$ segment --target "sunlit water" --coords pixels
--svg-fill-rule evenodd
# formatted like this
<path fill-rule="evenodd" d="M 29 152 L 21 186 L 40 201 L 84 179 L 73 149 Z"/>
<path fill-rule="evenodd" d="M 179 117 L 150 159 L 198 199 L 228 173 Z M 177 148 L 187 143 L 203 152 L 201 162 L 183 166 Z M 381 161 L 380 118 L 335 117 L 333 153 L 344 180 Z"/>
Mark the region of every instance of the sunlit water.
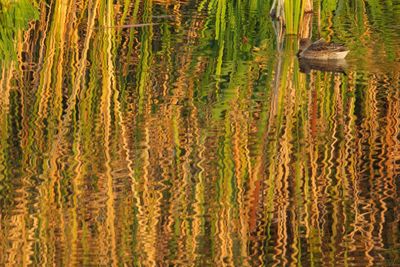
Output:
<path fill-rule="evenodd" d="M 37 14 L 23 5 L 20 9 L 32 22 L 24 27 L 6 24 L 12 21 L 1 19 L 3 32 L 12 27 L 16 31 L 4 33 L 2 55 L 8 55 L 1 66 L 0 118 L 0 265 L 17 266 L 322 266 L 400 266 L 400 212 L 399 208 L 400 166 L 400 1 L 322 1 L 320 19 L 314 15 L 313 35 L 345 43 L 352 50 L 344 65 L 339 67 L 307 65 L 304 70 L 296 57 L 297 41 L 294 37 L 279 38 L 268 15 L 270 1 L 66 1 L 55 0 L 49 4 L 39 1 Z"/>

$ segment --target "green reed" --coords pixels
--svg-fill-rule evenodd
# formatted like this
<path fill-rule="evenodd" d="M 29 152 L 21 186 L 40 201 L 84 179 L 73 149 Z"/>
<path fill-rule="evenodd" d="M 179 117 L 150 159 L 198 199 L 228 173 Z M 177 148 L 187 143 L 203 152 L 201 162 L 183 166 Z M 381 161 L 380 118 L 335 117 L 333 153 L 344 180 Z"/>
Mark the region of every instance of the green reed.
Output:
<path fill-rule="evenodd" d="M 304 12 L 304 0 L 294 0 L 292 1 L 284 1 L 285 23 L 286 29 L 286 33 L 289 34 L 297 34 L 299 29 L 299 25 Z"/>

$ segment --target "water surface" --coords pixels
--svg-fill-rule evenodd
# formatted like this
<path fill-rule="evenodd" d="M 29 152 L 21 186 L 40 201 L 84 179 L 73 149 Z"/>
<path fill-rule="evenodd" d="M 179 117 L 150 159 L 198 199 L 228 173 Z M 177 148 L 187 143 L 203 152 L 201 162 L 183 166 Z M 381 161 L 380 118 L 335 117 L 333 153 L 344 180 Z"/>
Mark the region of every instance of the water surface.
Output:
<path fill-rule="evenodd" d="M 400 1 L 321 1 L 319 15 L 313 15 L 312 36 L 345 43 L 351 50 L 344 67 L 339 69 L 309 67 L 304 74 L 296 57 L 297 39 L 292 36 L 280 37 L 278 29 L 268 16 L 271 1 L 190 1 L 153 1 L 149 0 L 105 1 L 56 0 L 51 2 L 39 1 L 34 7 L 26 0 L 5 6 L 0 14 L 1 32 L 0 125 L 0 265 L 17 266 L 400 266 L 400 34 Z"/>

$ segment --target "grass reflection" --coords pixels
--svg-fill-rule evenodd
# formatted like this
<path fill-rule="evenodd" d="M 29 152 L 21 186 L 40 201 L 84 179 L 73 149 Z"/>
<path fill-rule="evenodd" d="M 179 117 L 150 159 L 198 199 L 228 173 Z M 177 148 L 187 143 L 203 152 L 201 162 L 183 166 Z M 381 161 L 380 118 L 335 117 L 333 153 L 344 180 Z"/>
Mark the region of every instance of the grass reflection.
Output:
<path fill-rule="evenodd" d="M 30 16 L 11 36 L 15 57 L 1 68 L 0 143 L 0 263 L 7 265 L 128 265 L 269 266 L 292 265 L 372 266 L 399 263 L 398 199 L 400 108 L 398 57 L 398 33 L 379 25 L 396 22 L 399 8 L 389 8 L 387 3 L 372 1 L 323 1 L 314 5 L 320 8 L 320 17 L 305 18 L 299 35 L 320 34 L 328 39 L 346 41 L 354 54 L 344 72 L 321 71 L 311 67 L 308 74 L 302 73 L 296 56 L 298 40 L 293 36 L 283 36 L 280 26 L 265 17 L 271 8 L 269 1 L 137 1 L 87 1 L 57 0 L 52 2 L 38 1 L 39 16 Z M 382 54 L 379 67 L 373 56 L 378 49 Z"/>

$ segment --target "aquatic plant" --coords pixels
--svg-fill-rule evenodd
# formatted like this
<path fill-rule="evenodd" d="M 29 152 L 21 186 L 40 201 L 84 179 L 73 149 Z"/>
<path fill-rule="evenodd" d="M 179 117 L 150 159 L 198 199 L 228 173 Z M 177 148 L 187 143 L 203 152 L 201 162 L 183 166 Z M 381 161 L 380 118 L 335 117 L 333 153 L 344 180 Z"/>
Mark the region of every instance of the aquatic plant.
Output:
<path fill-rule="evenodd" d="M 303 17 L 305 13 L 309 13 L 313 12 L 313 5 L 312 0 L 274 0 L 271 8 L 270 15 L 274 18 L 278 18 L 285 27 L 285 34 L 291 35 L 298 34 L 300 25 Z"/>

